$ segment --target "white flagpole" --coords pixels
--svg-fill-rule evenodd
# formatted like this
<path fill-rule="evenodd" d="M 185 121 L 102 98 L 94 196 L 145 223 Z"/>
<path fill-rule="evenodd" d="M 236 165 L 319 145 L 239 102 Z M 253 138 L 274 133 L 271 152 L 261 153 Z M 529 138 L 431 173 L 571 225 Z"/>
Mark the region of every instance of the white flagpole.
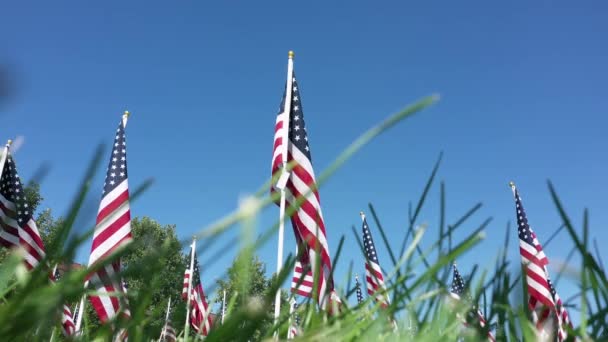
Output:
<path fill-rule="evenodd" d="M 159 342 L 163 339 L 166 333 L 166 328 L 169 318 L 171 301 L 171 297 L 169 297 L 167 309 L 165 323 L 162 329 L 161 334 L 159 338 Z"/>
<path fill-rule="evenodd" d="M 184 340 L 187 341 L 190 324 L 189 320 L 190 318 L 190 311 L 191 311 L 190 307 L 192 288 L 192 281 L 194 274 L 193 275 L 194 265 L 194 259 L 196 244 L 196 240 L 194 237 L 191 247 L 190 273 L 188 281 L 187 305 L 186 325 L 184 337 Z"/>
<path fill-rule="evenodd" d="M 223 290 L 222 311 L 221 322 L 222 326 L 224 324 L 224 320 L 226 312 L 226 292 L 227 291 Z"/>
<path fill-rule="evenodd" d="M 277 185 L 279 187 L 281 195 L 280 202 L 280 222 L 278 236 L 277 261 L 277 276 L 282 271 L 283 257 L 284 223 L 285 221 L 286 199 L 285 187 L 288 177 L 286 168 L 287 164 L 288 149 L 289 143 L 289 126 L 291 106 L 293 75 L 293 61 L 294 55 L 293 51 L 289 51 L 288 56 L 288 67 L 284 106 L 283 135 L 282 140 L 283 146 L 282 153 L 283 169 L 282 174 Z M 274 322 L 276 324 L 280 315 L 281 293 L 280 286 L 277 291 L 275 299 Z"/>
<path fill-rule="evenodd" d="M 5 163 L 8 156 L 9 150 L 10 145 L 12 144 L 12 140 L 8 140 L 6 144 L 3 152 L 0 158 L 0 176 L 1 178 L 1 174 L 4 168 Z"/>

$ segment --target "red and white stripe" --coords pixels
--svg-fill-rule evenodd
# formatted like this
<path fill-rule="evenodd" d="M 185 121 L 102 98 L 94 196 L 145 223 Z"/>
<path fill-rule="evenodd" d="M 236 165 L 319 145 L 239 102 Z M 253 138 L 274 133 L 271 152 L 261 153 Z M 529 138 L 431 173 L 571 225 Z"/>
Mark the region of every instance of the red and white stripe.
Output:
<path fill-rule="evenodd" d="M 380 303 L 382 307 L 387 307 L 390 303 L 386 293 L 385 294 L 386 289 L 381 268 L 378 264 L 370 261 L 367 261 L 365 265 L 366 270 L 367 290 L 368 294 L 376 299 Z"/>

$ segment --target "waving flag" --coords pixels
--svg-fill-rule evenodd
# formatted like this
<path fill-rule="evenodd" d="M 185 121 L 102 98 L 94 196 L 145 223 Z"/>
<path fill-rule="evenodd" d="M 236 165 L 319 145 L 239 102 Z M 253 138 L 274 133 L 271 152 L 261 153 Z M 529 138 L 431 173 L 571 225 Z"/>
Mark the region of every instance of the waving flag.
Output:
<path fill-rule="evenodd" d="M 465 285 L 464 281 L 457 268 L 455 264 L 453 266 L 453 280 L 452 285 L 450 291 L 451 296 L 459 301 L 465 293 Z M 483 329 L 487 324 L 485 318 L 481 311 L 477 308 L 474 308 L 474 310 L 470 312 L 471 319 L 476 320 Z M 495 342 L 495 338 L 490 330 L 487 334 L 488 340 Z M 471 304 L 473 300 L 471 296 L 467 294 L 467 299 Z M 465 327 L 467 324 L 465 318 Z"/>
<path fill-rule="evenodd" d="M 382 271 L 378 259 L 376 250 L 370 230 L 363 212 L 361 212 L 363 239 L 366 261 L 365 265 L 366 271 L 367 291 L 370 296 L 374 297 L 376 301 L 380 303 L 382 307 L 387 307 L 390 302 L 387 294 Z"/>
<path fill-rule="evenodd" d="M 10 153 L 8 144 L 6 144 L 2 158 L 4 162 L 1 169 L 0 188 L 0 243 L 7 248 L 12 248 L 21 247 L 25 249 L 25 263 L 28 269 L 32 269 L 38 265 L 45 256 L 45 252 L 44 245 L 33 217 L 33 213 L 27 202 L 22 183 L 17 171 L 15 163 Z"/>
<path fill-rule="evenodd" d="M 31 270 L 37 266 L 45 256 L 45 249 L 34 219 L 32 208 L 29 207 L 22 183 L 17 171 L 15 163 L 9 151 L 9 144 L 7 144 L 4 149 L 0 163 L 0 243 L 8 248 L 22 247 L 26 252 L 24 260 L 27 268 Z M 71 312 L 68 306 L 65 303 L 62 308 L 61 315 L 62 331 L 65 336 L 71 336 L 74 332 L 75 327 Z M 53 283 L 58 279 L 57 267 L 49 277 Z"/>
<path fill-rule="evenodd" d="M 125 112 L 117 128 L 106 176 L 101 200 L 97 216 L 92 245 L 88 266 L 90 267 L 99 263 L 103 263 L 105 259 L 119 248 L 123 247 L 132 241 L 130 212 L 125 129 L 129 112 Z M 101 322 L 105 322 L 121 312 L 126 317 L 130 316 L 125 300 L 120 298 L 126 296 L 126 291 L 120 278 L 121 265 L 119 259 L 106 264 L 88 278 L 89 284 L 99 295 L 91 295 L 89 298 Z"/>
<path fill-rule="evenodd" d="M 358 275 L 355 276 L 356 286 L 356 291 L 357 303 L 359 304 L 363 302 L 363 297 Z"/>
<path fill-rule="evenodd" d="M 525 271 L 527 287 L 529 308 L 532 313 L 532 318 L 540 335 L 554 336 L 556 330 L 559 342 L 567 338 L 566 329 L 564 324 L 570 324 L 567 312 L 550 280 L 548 272 L 546 267 L 549 262 L 535 233 L 530 226 L 518 191 L 513 182 L 511 182 L 510 186 L 515 197 L 520 253 Z"/>
<path fill-rule="evenodd" d="M 190 279 L 192 272 L 189 267 L 185 270 L 182 295 L 182 299 L 187 302 L 188 298 L 188 286 L 191 280 L 190 303 L 190 325 L 195 331 L 204 336 L 208 334 L 212 323 L 211 318 L 210 309 L 206 301 L 200 278 L 199 266 L 198 263 L 195 249 L 193 245 L 190 253 L 194 253 L 193 274 L 192 279 Z"/>
<path fill-rule="evenodd" d="M 334 287 L 331 275 L 332 266 L 326 234 L 326 230 L 321 209 L 319 193 L 316 184 L 307 132 L 304 119 L 299 87 L 293 72 L 286 88 L 276 120 L 272 164 L 272 176 L 282 175 L 287 164 L 294 165 L 288 176 L 285 188 L 286 203 L 290 206 L 298 207 L 291 219 L 292 225 L 298 246 L 303 246 L 306 250 L 302 253 L 295 271 L 294 278 L 297 284 L 303 276 L 304 283 L 296 292 L 301 295 L 311 297 L 314 281 L 310 281 L 313 274 L 318 274 L 318 303 L 323 308 L 327 308 L 328 298 L 339 300 L 333 292 Z M 300 270 L 305 269 L 311 270 L 304 275 L 298 274 L 298 265 Z M 315 270 L 318 258 L 320 261 L 320 270 Z M 270 191 L 280 191 L 274 184 Z M 285 148 L 287 152 L 284 157 Z"/>

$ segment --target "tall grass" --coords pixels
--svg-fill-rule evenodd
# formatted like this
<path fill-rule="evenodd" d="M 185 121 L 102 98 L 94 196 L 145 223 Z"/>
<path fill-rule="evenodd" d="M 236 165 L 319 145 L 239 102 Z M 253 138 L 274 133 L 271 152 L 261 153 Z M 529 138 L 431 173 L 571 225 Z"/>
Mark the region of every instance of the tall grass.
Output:
<path fill-rule="evenodd" d="M 434 185 L 441 160 L 440 155 L 419 197 L 411 208 L 398 251 L 392 248 L 382 223 L 382 215 L 370 202 L 369 209 L 374 224 L 380 231 L 383 243 L 376 246 L 388 250 L 391 266 L 386 269 L 387 292 L 391 300 L 389 308 L 382 308 L 370 298 L 355 306 L 350 305 L 348 300 L 354 293 L 350 280 L 340 293 L 343 303 L 340 311 L 330 315 L 318 310 L 313 300 L 299 307 L 298 314 L 301 319 L 299 340 L 411 340 L 420 341 L 481 340 L 491 327 L 499 340 L 517 341 L 534 339 L 534 331 L 526 310 L 520 272 L 513 272 L 507 257 L 512 228 L 506 225 L 504 248 L 498 255 L 493 269 L 483 270 L 471 265 L 469 289 L 473 299 L 471 303 L 464 301 L 456 305 L 447 298 L 451 263 L 483 242 L 491 218 L 487 218 L 479 225 L 472 225 L 470 218 L 477 214 L 482 205 L 477 203 L 459 217 L 452 220 L 446 216 L 445 184 L 439 184 L 440 201 L 437 228 L 420 224 L 420 214 Z M 92 234 L 92 227 L 82 234 L 69 239 L 77 229 L 73 226 L 104 153 L 100 148 L 88 166 L 60 233 L 64 237 L 48 249 L 47 259 L 35 271 L 27 272 L 22 264 L 22 253 L 16 251 L 0 265 L 0 335 L 4 341 L 38 340 L 61 339 L 58 333 L 59 311 L 65 301 L 75 303 L 89 290 L 82 289 L 88 270 L 68 271 L 54 287 L 49 284 L 47 274 L 55 263 L 73 261 L 77 247 L 86 243 Z M 596 246 L 594 255 L 589 239 L 587 218 L 581 228 L 573 225 L 553 185 L 549 182 L 549 190 L 564 227 L 575 247 L 569 258 L 578 254 L 582 261 L 577 271 L 580 276 L 580 294 L 566 303 L 571 310 L 581 310 L 580 324 L 569 335 L 582 338 L 605 339 L 608 331 L 608 283 Z M 138 264 L 127 265 L 122 275 L 127 279 L 137 273 L 149 286 L 137 293 L 129 293 L 132 317 L 129 321 L 117 321 L 96 330 L 91 329 L 85 316 L 83 333 L 74 340 L 109 340 L 118 329 L 126 328 L 132 341 L 147 341 L 157 338 L 144 329 L 150 320 L 148 309 L 154 290 L 163 274 L 159 261 L 170 249 L 168 244 L 154 251 Z M 290 317 L 285 309 L 277 324 L 268 324 L 268 309 L 274 302 L 273 290 L 266 298 L 249 297 L 245 285 L 237 295 L 245 300 L 246 305 L 236 306 L 234 297 L 228 305 L 228 314 L 224 324 L 216 326 L 207 337 L 208 341 L 242 341 L 260 339 L 271 340 L 276 333 L 282 340 L 286 336 Z M 239 257 L 245 260 L 277 231 L 278 223 L 262 231 L 258 238 L 254 237 L 255 217 L 277 199 L 268 196 L 269 182 L 254 195 L 242 202 L 238 208 L 196 232 L 200 250 L 232 230 L 240 230 Z M 322 186 L 350 157 L 380 134 L 411 115 L 434 103 L 438 98 L 433 96 L 421 100 L 385 120 L 363 134 L 344 150 L 319 177 L 318 185 Z M 489 323 L 485 328 L 476 323 L 464 328 L 460 317 L 466 316 L 472 305 L 480 306 Z M 286 282 L 293 268 L 294 256 L 289 255 L 282 270 L 274 279 L 270 287 L 276 291 Z M 114 259 L 137 247 L 140 242 L 136 242 L 115 254 Z M 333 259 L 335 266 L 339 267 L 342 238 Z M 132 196 L 133 205 L 137 206 L 137 198 L 149 184 L 145 185 Z M 465 239 L 455 240 L 455 231 L 468 231 Z M 183 327 L 176 325 L 180 339 L 184 339 Z M 396 321 L 397 329 L 392 329 L 391 318 Z M 428 242 L 422 246 L 422 237 Z M 432 231 L 438 232 L 431 238 Z"/>

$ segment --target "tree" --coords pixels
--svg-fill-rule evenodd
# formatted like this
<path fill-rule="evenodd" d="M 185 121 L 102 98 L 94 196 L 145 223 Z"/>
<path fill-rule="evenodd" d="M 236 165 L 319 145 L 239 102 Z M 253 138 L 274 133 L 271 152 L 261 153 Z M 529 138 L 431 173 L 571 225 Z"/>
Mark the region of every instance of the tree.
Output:
<path fill-rule="evenodd" d="M 263 298 L 274 298 L 274 294 L 270 293 L 272 281 L 275 274 L 270 278 L 266 278 L 266 265 L 261 261 L 257 255 L 251 255 L 251 257 L 244 266 L 237 257 L 227 271 L 227 279 L 217 279 L 217 291 L 213 301 L 216 303 L 221 303 L 223 295 L 223 291 L 226 291 L 226 299 L 229 303 L 233 295 L 238 294 L 234 306 L 236 308 L 244 308 L 251 299 L 263 301 Z M 265 328 L 273 323 L 274 311 L 274 305 L 268 305 L 268 309 L 263 323 L 257 328 L 252 337 L 252 340 L 259 340 L 262 336 L 262 332 L 269 330 Z M 288 312 L 287 294 L 283 291 L 281 293 L 281 310 L 283 313 Z M 243 276 L 244 268 L 249 269 L 249 284 L 242 283 L 247 279 Z M 237 292 L 242 288 L 246 288 L 247 296 Z"/>

